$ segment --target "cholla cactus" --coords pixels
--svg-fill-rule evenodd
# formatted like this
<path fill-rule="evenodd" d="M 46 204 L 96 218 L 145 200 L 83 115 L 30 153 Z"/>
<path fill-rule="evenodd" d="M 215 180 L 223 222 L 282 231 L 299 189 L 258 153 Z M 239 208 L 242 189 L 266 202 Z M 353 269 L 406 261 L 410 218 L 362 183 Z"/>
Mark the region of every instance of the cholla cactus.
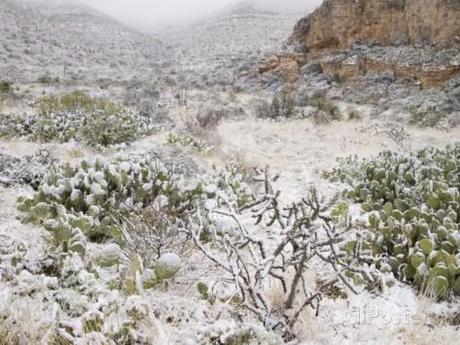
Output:
<path fill-rule="evenodd" d="M 346 275 L 347 272 L 361 273 L 368 280 L 376 279 L 370 273 L 343 261 L 338 252 L 338 244 L 344 242 L 343 235 L 352 228 L 347 221 L 334 222 L 329 214 L 336 202 L 335 198 L 328 200 L 319 196 L 314 189 L 301 201 L 283 208 L 279 199 L 280 192 L 275 192 L 272 186 L 272 180 L 267 167 L 262 180 L 266 189 L 261 198 L 238 209 L 234 204 L 229 203 L 212 212 L 228 217 L 236 223 L 237 234 L 213 234 L 220 245 L 222 255 L 213 252 L 202 242 L 202 233 L 204 229 L 204 223 L 198 210 L 199 223 L 197 227 L 192 227 L 189 232 L 197 248 L 226 273 L 225 279 L 231 281 L 236 292 L 234 299 L 240 305 L 256 315 L 261 322 L 270 330 L 280 330 L 285 339 L 291 339 L 293 335 L 292 330 L 303 310 L 309 306 L 317 308 L 321 297 L 320 290 L 308 291 L 305 279 L 305 274 L 312 259 L 316 257 L 330 264 L 337 274 L 337 279 L 355 291 Z M 263 240 L 249 230 L 242 224 L 240 212 L 251 210 L 258 224 L 272 227 L 271 231 L 277 234 L 271 241 Z M 268 297 L 269 289 L 274 284 L 280 284 L 284 298 L 281 306 L 275 306 Z"/>

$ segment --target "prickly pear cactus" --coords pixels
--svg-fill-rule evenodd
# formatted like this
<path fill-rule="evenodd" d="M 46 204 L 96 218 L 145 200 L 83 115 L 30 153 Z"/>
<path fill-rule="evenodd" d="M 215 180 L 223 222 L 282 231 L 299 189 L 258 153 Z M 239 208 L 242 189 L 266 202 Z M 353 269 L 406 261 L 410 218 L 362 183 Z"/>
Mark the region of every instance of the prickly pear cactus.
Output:
<path fill-rule="evenodd" d="M 163 280 L 173 278 L 181 268 L 182 266 L 181 258 L 177 254 L 173 253 L 167 253 L 162 255 L 156 263 L 155 270 L 155 274 L 158 280 Z"/>
<path fill-rule="evenodd" d="M 328 179 L 346 184 L 345 195 L 362 205 L 362 209 L 369 213 L 368 218 L 369 227 L 372 231 L 366 240 L 365 246 L 373 256 L 379 259 L 381 267 L 385 267 L 389 264 L 394 275 L 404 281 L 411 282 L 420 289 L 429 289 L 435 296 L 442 298 L 451 293 L 459 294 L 460 271 L 460 144 L 440 149 L 429 148 L 407 154 L 384 152 L 373 158 L 361 160 L 355 157 L 340 160 L 339 167 L 325 174 Z M 353 248 L 352 243 L 348 248 L 348 253 Z"/>
<path fill-rule="evenodd" d="M 87 242 L 99 243 L 113 241 L 121 245 L 124 240 L 123 223 L 130 213 L 152 206 L 169 217 L 172 223 L 177 222 L 186 216 L 192 205 L 202 204 L 205 209 L 217 207 L 220 201 L 230 202 L 239 207 L 253 199 L 253 195 L 243 180 L 243 176 L 236 167 L 231 165 L 222 171 L 216 170 L 214 174 L 202 176 L 191 183 L 186 183 L 183 176 L 175 172 L 174 168 L 165 165 L 153 157 L 139 158 L 127 158 L 121 156 L 112 161 L 81 162 L 78 166 L 53 163 L 32 198 L 19 198 L 18 208 L 25 213 L 23 221 L 43 225 L 52 235 L 54 246 L 65 252 L 75 252 L 85 256 Z"/>
<path fill-rule="evenodd" d="M 154 117 L 144 116 L 102 98 L 93 98 L 80 91 L 76 91 L 68 94 L 43 97 L 37 101 L 38 105 L 35 113 L 23 116 L 11 115 L 0 116 L 0 137 L 25 137 L 31 140 L 43 142 L 49 142 L 53 141 L 64 142 L 75 140 L 94 146 L 107 146 L 115 144 L 131 142 L 140 137 L 150 135 L 160 129 Z"/>

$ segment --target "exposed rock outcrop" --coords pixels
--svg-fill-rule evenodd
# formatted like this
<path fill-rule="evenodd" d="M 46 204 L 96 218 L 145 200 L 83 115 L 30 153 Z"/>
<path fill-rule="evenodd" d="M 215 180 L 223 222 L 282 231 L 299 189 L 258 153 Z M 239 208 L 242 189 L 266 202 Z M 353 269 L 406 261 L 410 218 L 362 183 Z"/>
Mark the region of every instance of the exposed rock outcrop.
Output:
<path fill-rule="evenodd" d="M 460 0 L 326 0 L 317 10 L 297 23 L 288 43 L 295 51 L 277 58 L 270 57 L 266 64 L 260 68 L 261 73 L 269 70 L 278 75 L 286 82 L 296 81 L 296 77 L 292 71 L 301 70 L 303 64 L 316 60 L 320 63 L 324 73 L 335 76 L 342 82 L 347 82 L 369 74 L 387 74 L 392 78 L 410 80 L 424 88 L 438 86 L 460 74 Z M 279 73 L 288 69 L 292 73 Z M 294 67 L 293 61 L 299 65 Z"/>

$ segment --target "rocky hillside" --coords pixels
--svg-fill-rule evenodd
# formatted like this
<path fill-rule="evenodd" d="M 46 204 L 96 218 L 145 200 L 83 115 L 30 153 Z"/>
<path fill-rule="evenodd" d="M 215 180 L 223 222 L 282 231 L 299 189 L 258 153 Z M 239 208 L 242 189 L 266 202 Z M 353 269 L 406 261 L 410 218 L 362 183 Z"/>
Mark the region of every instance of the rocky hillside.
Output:
<path fill-rule="evenodd" d="M 65 5 L 49 7 L 41 3 L 21 2 L 9 0 L 1 0 L 0 5 L 0 71 L 3 79 L 14 81 L 34 81 L 40 78 L 57 78 L 69 80 L 94 80 L 108 78 L 114 79 L 128 77 L 133 74 L 142 75 L 148 70 L 151 74 L 164 60 L 164 48 L 160 41 L 131 29 L 101 13 L 85 7 Z"/>

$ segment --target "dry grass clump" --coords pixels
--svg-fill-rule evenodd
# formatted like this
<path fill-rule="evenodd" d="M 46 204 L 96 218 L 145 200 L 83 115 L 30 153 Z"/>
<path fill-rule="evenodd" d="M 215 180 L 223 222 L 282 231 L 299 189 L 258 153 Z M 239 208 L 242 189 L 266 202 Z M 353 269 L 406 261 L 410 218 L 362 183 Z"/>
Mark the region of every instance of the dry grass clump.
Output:
<path fill-rule="evenodd" d="M 81 90 L 78 90 L 68 93 L 47 96 L 43 96 L 37 100 L 38 110 L 43 114 L 66 112 L 74 112 L 80 110 L 88 112 L 97 111 L 103 111 L 106 113 L 115 113 L 119 107 L 112 102 L 104 98 L 98 97 L 93 97 Z"/>

